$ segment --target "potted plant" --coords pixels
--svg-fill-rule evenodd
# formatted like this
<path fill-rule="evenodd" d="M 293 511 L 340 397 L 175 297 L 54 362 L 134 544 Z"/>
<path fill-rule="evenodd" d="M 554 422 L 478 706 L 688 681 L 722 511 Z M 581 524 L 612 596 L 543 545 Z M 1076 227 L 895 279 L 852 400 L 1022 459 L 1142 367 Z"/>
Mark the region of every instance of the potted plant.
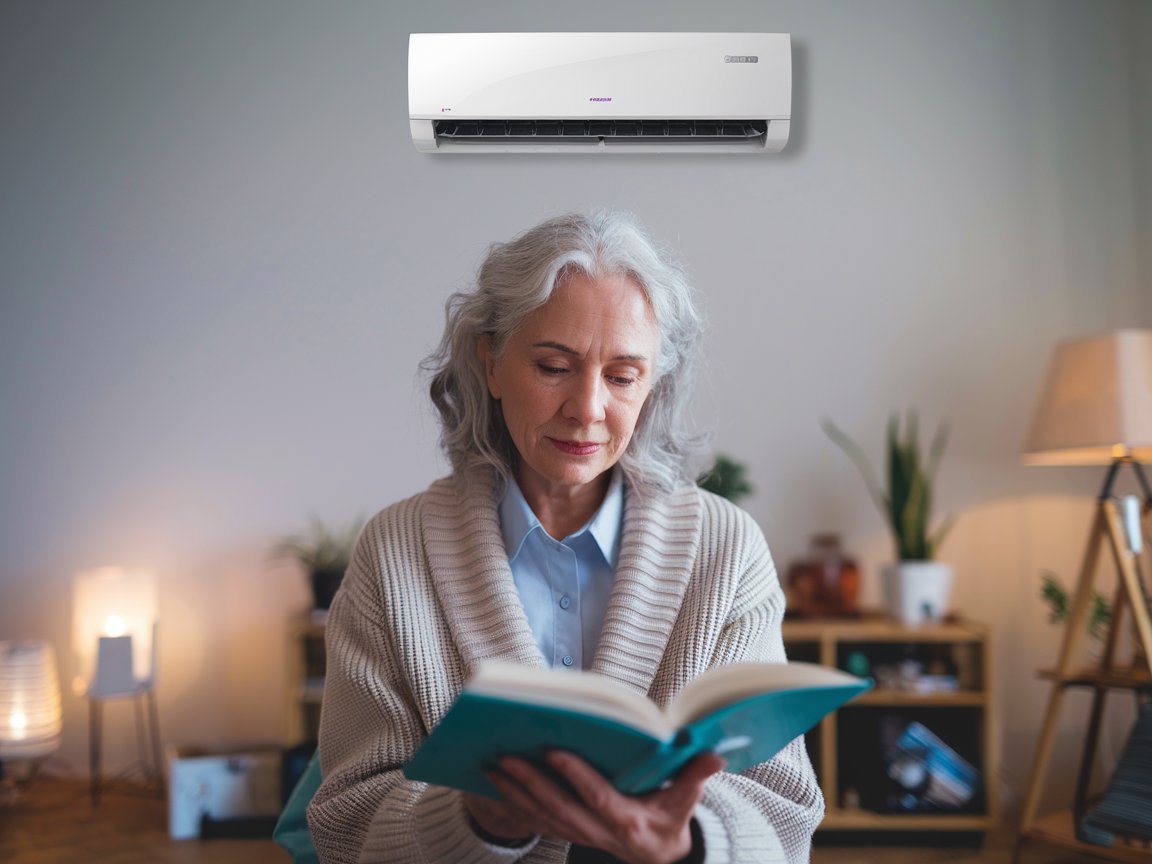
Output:
<path fill-rule="evenodd" d="M 311 518 L 307 531 L 286 536 L 276 543 L 274 551 L 275 556 L 295 559 L 303 566 L 309 577 L 316 609 L 328 609 L 348 567 L 354 545 L 363 527 L 363 519 L 358 519 L 343 528 L 332 528 L 316 517 Z"/>
<path fill-rule="evenodd" d="M 917 416 L 909 412 L 903 432 L 897 415 L 891 415 L 887 430 L 887 489 L 881 486 L 864 451 L 829 419 L 822 422 L 824 431 L 858 467 L 873 498 L 889 526 L 895 545 L 895 562 L 881 569 L 882 591 L 886 608 L 890 616 L 911 627 L 942 618 L 947 610 L 952 581 L 951 566 L 936 560 L 936 553 L 955 520 L 949 518 L 933 531 L 930 527 L 935 475 L 947 442 L 948 427 L 941 424 L 924 458 L 920 449 Z"/>
<path fill-rule="evenodd" d="M 1054 624 L 1061 624 L 1066 621 L 1071 603 L 1069 592 L 1062 586 L 1053 572 L 1045 571 L 1042 576 L 1041 597 L 1049 609 L 1049 621 Z M 1102 641 L 1105 637 L 1108 626 L 1111 622 L 1112 612 L 1111 603 L 1099 591 L 1092 591 L 1091 611 L 1087 623 L 1088 632 L 1093 640 Z"/>
<path fill-rule="evenodd" d="M 712 467 L 698 478 L 697 483 L 701 488 L 725 498 L 735 503 L 753 492 L 754 488 L 747 479 L 745 465 L 723 454 L 718 454 Z"/>

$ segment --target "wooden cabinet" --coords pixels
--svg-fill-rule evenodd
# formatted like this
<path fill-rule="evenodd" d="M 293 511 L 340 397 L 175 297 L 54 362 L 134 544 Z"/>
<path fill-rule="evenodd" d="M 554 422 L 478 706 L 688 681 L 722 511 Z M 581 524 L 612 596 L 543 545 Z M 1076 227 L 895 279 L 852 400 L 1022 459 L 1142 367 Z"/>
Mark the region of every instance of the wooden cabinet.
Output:
<path fill-rule="evenodd" d="M 876 688 L 825 718 L 808 736 L 808 747 L 826 800 L 827 814 L 821 832 L 952 832 L 978 836 L 995 825 L 999 807 L 995 768 L 998 764 L 998 727 L 990 634 L 985 626 L 962 620 L 909 629 L 874 614 L 855 619 L 801 619 L 784 621 L 783 635 L 790 658 L 832 666 L 876 679 Z"/>
<path fill-rule="evenodd" d="M 304 741 L 316 741 L 318 737 L 321 701 L 323 696 L 326 667 L 325 638 L 325 624 L 314 615 L 293 620 L 289 627 L 289 669 L 288 742 L 294 744 Z"/>

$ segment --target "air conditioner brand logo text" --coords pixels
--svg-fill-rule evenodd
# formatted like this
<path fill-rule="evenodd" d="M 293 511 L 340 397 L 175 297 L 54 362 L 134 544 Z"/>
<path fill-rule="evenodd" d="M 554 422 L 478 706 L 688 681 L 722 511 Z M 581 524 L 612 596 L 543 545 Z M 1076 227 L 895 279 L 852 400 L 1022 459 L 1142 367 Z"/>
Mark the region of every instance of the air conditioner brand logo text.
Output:
<path fill-rule="evenodd" d="M 759 59 L 758 55 L 724 55 L 724 63 L 758 63 Z"/>
<path fill-rule="evenodd" d="M 612 102 L 612 97 L 589 97 L 589 102 Z"/>

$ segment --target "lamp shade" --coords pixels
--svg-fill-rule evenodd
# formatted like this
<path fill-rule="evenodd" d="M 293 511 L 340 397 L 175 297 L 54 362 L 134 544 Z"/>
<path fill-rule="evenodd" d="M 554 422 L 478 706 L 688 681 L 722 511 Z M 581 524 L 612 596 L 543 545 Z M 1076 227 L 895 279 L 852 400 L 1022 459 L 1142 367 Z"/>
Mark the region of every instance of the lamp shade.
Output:
<path fill-rule="evenodd" d="M 153 644 L 158 607 L 156 579 L 150 572 L 113 567 L 102 567 L 76 574 L 73 588 L 73 647 L 76 663 L 74 689 L 77 694 L 101 695 L 128 694 L 150 683 L 153 677 Z"/>
<path fill-rule="evenodd" d="M 1142 462 L 1152 459 L 1152 330 L 1126 329 L 1100 335 L 1065 341 L 1059 344 L 1051 361 L 1024 450 L 1024 462 L 1031 464 L 1064 465 L 1103 465 L 1119 458 L 1133 458 Z"/>
<path fill-rule="evenodd" d="M 45 755 L 59 748 L 62 726 L 61 701 L 55 654 L 51 644 L 43 640 L 0 641 L 0 760 L 28 759 Z"/>

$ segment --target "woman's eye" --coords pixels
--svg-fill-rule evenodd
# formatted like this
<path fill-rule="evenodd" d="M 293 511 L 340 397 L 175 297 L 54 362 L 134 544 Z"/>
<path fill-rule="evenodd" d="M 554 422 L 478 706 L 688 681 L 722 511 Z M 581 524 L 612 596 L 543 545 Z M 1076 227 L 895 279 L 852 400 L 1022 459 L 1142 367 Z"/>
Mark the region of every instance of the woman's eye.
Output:
<path fill-rule="evenodd" d="M 546 375 L 559 375 L 565 373 L 567 370 L 563 367 L 551 366 L 544 363 L 538 363 L 537 368 Z"/>
<path fill-rule="evenodd" d="M 635 378 L 626 376 L 608 376 L 609 381 L 620 386 L 630 386 L 635 382 Z"/>

